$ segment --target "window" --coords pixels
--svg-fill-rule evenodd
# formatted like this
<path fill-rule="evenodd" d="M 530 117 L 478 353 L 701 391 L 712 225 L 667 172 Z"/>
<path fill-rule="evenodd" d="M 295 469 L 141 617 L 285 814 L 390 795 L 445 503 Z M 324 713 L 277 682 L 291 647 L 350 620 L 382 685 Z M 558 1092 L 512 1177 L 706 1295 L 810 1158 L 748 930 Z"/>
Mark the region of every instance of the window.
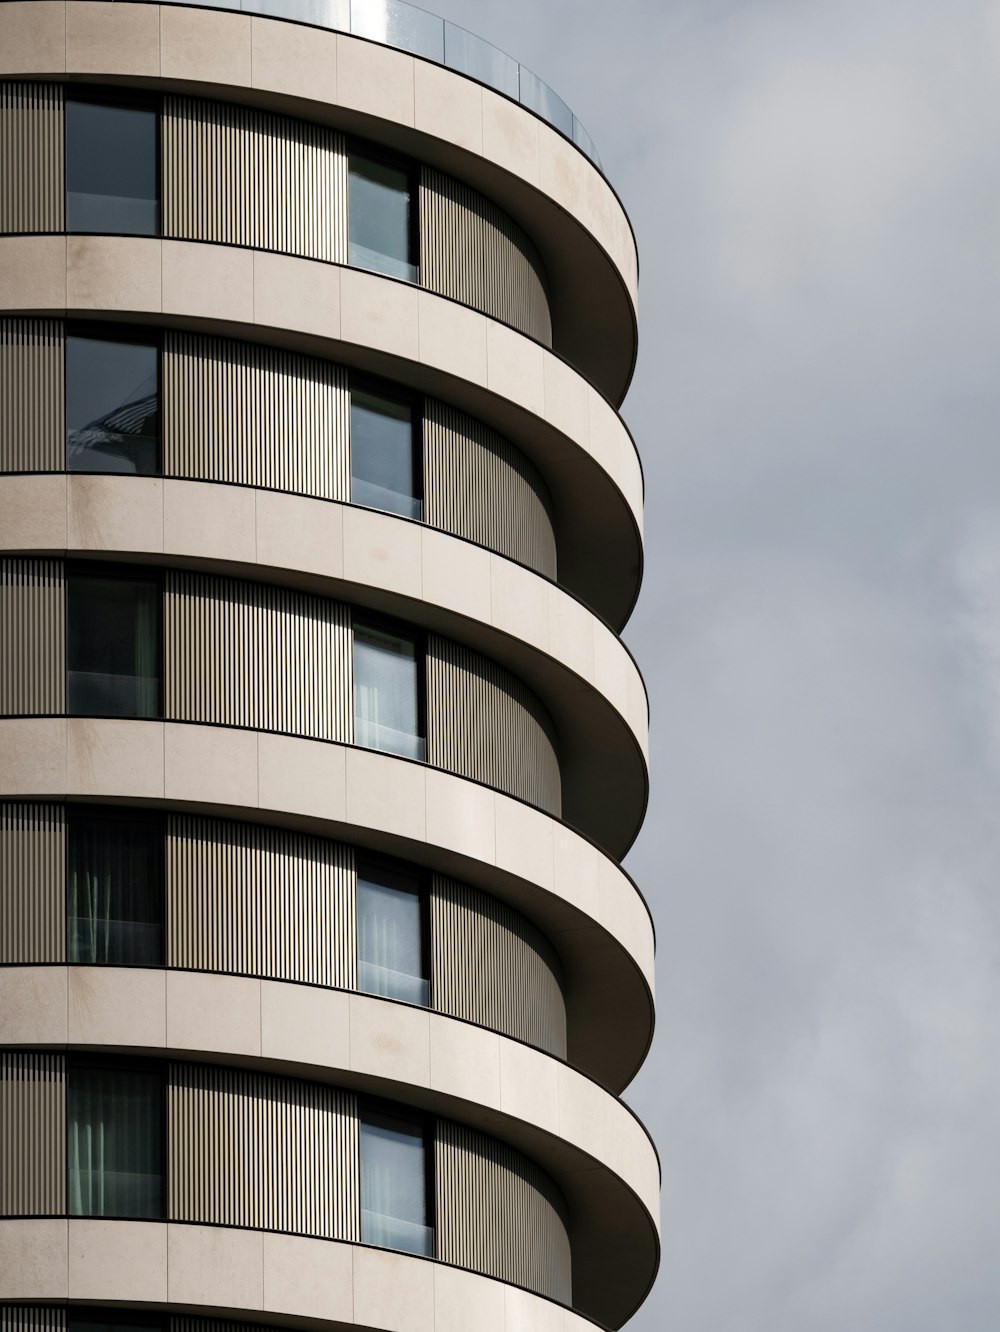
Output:
<path fill-rule="evenodd" d="M 134 1069 L 115 1063 L 81 1063 L 68 1064 L 67 1147 L 69 1213 L 73 1216 L 158 1218 L 164 1214 L 163 1076 L 159 1068 Z"/>
<path fill-rule="evenodd" d="M 72 808 L 69 812 L 67 894 L 67 954 L 70 963 L 125 965 L 160 965 L 163 961 L 163 826 L 160 819 Z"/>
<path fill-rule="evenodd" d="M 423 736 L 421 660 L 415 635 L 385 627 L 354 623 L 354 644 L 355 742 L 362 746 L 416 759 L 424 759 L 425 745 Z"/>
<path fill-rule="evenodd" d="M 66 1328 L 68 1332 L 166 1332 L 168 1319 L 162 1317 L 138 1317 L 133 1311 L 107 1310 L 84 1310 L 70 1307 L 67 1311 Z"/>
<path fill-rule="evenodd" d="M 424 927 L 425 905 L 417 875 L 374 862 L 359 861 L 357 887 L 358 987 L 360 991 L 426 1006 L 430 998 L 424 942 L 426 932 Z"/>
<path fill-rule="evenodd" d="M 158 113 L 152 102 L 128 99 L 93 100 L 70 96 L 66 103 L 66 225 L 69 232 L 157 235 L 159 231 Z"/>
<path fill-rule="evenodd" d="M 352 502 L 418 519 L 422 510 L 420 495 L 418 454 L 413 402 L 401 396 L 390 395 L 355 386 L 351 393 Z"/>
<path fill-rule="evenodd" d="M 159 469 L 159 349 L 155 342 L 120 338 L 112 339 L 71 333 L 66 338 L 66 381 L 67 469 L 73 471 L 155 474 Z"/>
<path fill-rule="evenodd" d="M 416 262 L 414 193 L 411 174 L 404 166 L 387 158 L 350 152 L 348 171 L 348 218 L 349 264 L 410 281 L 417 281 L 418 271 Z"/>
<path fill-rule="evenodd" d="M 83 571 L 70 573 L 67 578 L 67 615 L 68 711 L 74 715 L 129 717 L 156 717 L 160 711 L 160 589 L 157 581 L 110 574 L 93 575 Z"/>
<path fill-rule="evenodd" d="M 433 1189 L 429 1187 L 430 1152 L 424 1122 L 417 1118 L 371 1109 L 362 1111 L 360 1129 L 361 1183 L 361 1242 L 433 1257 L 434 1234 L 431 1204 Z"/>

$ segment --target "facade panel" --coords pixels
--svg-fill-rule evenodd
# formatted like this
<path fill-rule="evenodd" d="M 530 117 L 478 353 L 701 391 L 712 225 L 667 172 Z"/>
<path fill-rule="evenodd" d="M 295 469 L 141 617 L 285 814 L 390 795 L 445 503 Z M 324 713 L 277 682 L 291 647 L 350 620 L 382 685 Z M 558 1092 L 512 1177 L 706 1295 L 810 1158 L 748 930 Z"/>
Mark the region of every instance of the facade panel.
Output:
<path fill-rule="evenodd" d="M 167 966 L 241 974 L 351 989 L 356 986 L 356 880 L 352 847 L 291 831 L 178 814 L 168 819 L 166 859 Z"/>
<path fill-rule="evenodd" d="M 462 302 L 508 324 L 548 346 L 552 346 L 552 329 L 544 268 L 535 247 L 520 227 L 499 207 L 468 186 L 436 170 L 427 167 L 421 168 L 420 197 L 420 272 L 423 285 L 440 294 Z"/>
<path fill-rule="evenodd" d="M 335 263 L 347 263 L 347 171 L 343 135 L 327 127 L 255 109 L 194 98 L 168 96 L 164 101 L 162 139 L 163 165 L 163 232 L 164 236 L 267 249 Z"/>
<path fill-rule="evenodd" d="M 482 545 L 519 562 L 549 578 L 556 579 L 557 561 L 550 496 L 540 475 L 522 453 L 491 428 L 444 403 L 428 399 L 424 410 L 424 475 L 426 519 L 430 524 Z"/>
<path fill-rule="evenodd" d="M 0 1305 L 0 1332 L 64 1332 L 67 1324 L 67 1308 L 62 1306 L 12 1305 Z"/>
<path fill-rule="evenodd" d="M 0 716 L 35 715 L 57 715 L 65 712 L 66 684 L 65 644 L 65 578 L 63 562 L 49 559 L 8 558 L 0 560 Z"/>
<path fill-rule="evenodd" d="M 495 898 L 440 875 L 434 875 L 430 899 L 432 987 L 437 1010 L 501 1032 L 564 1059 L 567 1051 L 566 1013 L 561 967 L 556 954 L 540 932 L 516 910 Z"/>
<path fill-rule="evenodd" d="M 62 1054 L 5 1052 L 0 1055 L 0 1216 L 57 1216 L 66 1214 L 66 1113 L 65 1058 Z"/>
<path fill-rule="evenodd" d="M 65 469 L 66 449 L 64 375 L 64 325 L 58 320 L 25 318 L 1 318 L 0 323 L 0 472 L 53 472 Z"/>
<path fill-rule="evenodd" d="M 354 1094 L 322 1085 L 241 1070 L 172 1063 L 168 1080 L 168 1145 L 170 1220 L 276 1230 L 331 1239 L 358 1239 L 358 1118 Z"/>
<path fill-rule="evenodd" d="M 65 204 L 64 185 L 64 101 L 62 88 L 51 83 L 0 82 L 0 234 L 64 231 Z"/>
<path fill-rule="evenodd" d="M 561 784 L 555 727 L 535 695 L 505 669 L 479 653 L 432 633 L 427 642 L 428 762 L 489 785 L 556 815 L 561 809 Z"/>
<path fill-rule="evenodd" d="M 65 887 L 66 837 L 65 809 L 58 804 L 0 803 L 0 964 L 12 965 L 59 963 L 66 959 Z"/>

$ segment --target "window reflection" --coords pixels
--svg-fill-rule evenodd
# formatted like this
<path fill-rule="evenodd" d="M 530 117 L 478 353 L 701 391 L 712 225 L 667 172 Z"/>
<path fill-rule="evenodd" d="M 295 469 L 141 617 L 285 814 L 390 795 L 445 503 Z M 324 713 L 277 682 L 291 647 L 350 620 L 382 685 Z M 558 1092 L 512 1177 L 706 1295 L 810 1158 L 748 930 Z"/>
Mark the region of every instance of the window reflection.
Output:
<path fill-rule="evenodd" d="M 156 717 L 160 710 L 159 650 L 160 632 L 160 590 L 156 581 L 73 573 L 67 578 L 67 689 L 69 713 L 76 715 L 123 717 Z"/>
<path fill-rule="evenodd" d="M 418 276 L 413 240 L 414 222 L 412 185 L 409 172 L 384 160 L 351 153 L 349 160 L 348 199 L 348 223 L 349 263 L 410 281 L 416 281 Z"/>
<path fill-rule="evenodd" d="M 414 411 L 412 403 L 404 399 L 357 388 L 351 392 L 351 430 L 352 500 L 357 503 L 419 519 L 422 509 L 419 491 L 414 428 Z"/>
<path fill-rule="evenodd" d="M 427 1185 L 427 1150 L 423 1124 L 405 1117 L 364 1110 L 360 1128 L 361 1180 L 361 1230 L 362 1242 L 433 1257 L 434 1235 Z"/>
<path fill-rule="evenodd" d="M 123 816 L 104 812 L 86 813 L 71 808 L 68 831 L 67 922 L 68 959 L 73 963 L 121 965 L 158 965 L 163 963 L 163 824 L 157 819 Z"/>
<path fill-rule="evenodd" d="M 159 411 L 159 353 L 156 344 L 71 335 L 66 338 L 66 381 L 67 467 L 71 471 L 155 474 L 159 469 L 160 416 Z"/>
<path fill-rule="evenodd" d="M 157 235 L 159 230 L 158 147 L 158 113 L 150 106 L 111 102 L 105 103 L 69 98 L 66 103 L 66 225 L 69 232 Z"/>
<path fill-rule="evenodd" d="M 423 759 L 425 751 L 420 704 L 420 664 L 415 636 L 369 625 L 355 623 L 354 631 L 355 742 L 359 745 L 415 759 Z"/>
<path fill-rule="evenodd" d="M 360 991 L 425 1006 L 429 1003 L 429 984 L 425 972 L 423 937 L 423 904 L 416 875 L 363 861 L 358 864 L 357 900 L 358 944 L 358 987 Z"/>

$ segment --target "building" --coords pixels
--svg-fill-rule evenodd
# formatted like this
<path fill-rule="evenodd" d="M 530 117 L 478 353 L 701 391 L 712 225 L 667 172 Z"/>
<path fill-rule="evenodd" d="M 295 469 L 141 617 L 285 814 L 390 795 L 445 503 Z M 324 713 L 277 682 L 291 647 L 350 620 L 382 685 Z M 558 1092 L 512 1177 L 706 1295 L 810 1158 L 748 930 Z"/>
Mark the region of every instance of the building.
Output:
<path fill-rule="evenodd" d="M 617 411 L 635 363 L 637 258 L 629 223 L 573 113 L 529 71 L 452 25 L 388 0 L 213 0 L 207 7 L 103 0 L 1 0 L 0 38 L 0 1323 L 7 1329 L 226 1332 L 278 1326 L 406 1332 L 573 1332 L 622 1325 L 642 1301 L 657 1268 L 658 1162 L 646 1132 L 619 1098 L 642 1061 L 652 1032 L 652 923 L 621 863 L 645 811 L 647 706 L 640 674 L 618 636 L 639 590 L 642 479 L 634 444 Z"/>

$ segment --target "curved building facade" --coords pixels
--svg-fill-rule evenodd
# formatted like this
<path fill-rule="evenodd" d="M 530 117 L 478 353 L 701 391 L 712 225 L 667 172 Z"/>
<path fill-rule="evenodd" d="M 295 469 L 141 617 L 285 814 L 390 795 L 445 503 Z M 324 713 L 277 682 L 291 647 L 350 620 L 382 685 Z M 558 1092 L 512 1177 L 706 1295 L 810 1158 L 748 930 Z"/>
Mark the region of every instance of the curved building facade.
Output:
<path fill-rule="evenodd" d="M 658 1265 L 659 1162 L 646 1132 L 619 1097 L 643 1061 L 652 1033 L 653 928 L 643 898 L 621 866 L 646 809 L 648 710 L 641 676 L 619 637 L 641 580 L 642 473 L 619 409 L 635 362 L 637 254 L 628 221 L 578 121 L 535 76 L 459 29 L 391 0 L 240 0 L 208 6 L 104 0 L 0 0 L 0 1322 L 4 1332 L 247 1332 L 279 1327 L 415 1332 L 574 1332 L 623 1326 L 645 1297 Z"/>

